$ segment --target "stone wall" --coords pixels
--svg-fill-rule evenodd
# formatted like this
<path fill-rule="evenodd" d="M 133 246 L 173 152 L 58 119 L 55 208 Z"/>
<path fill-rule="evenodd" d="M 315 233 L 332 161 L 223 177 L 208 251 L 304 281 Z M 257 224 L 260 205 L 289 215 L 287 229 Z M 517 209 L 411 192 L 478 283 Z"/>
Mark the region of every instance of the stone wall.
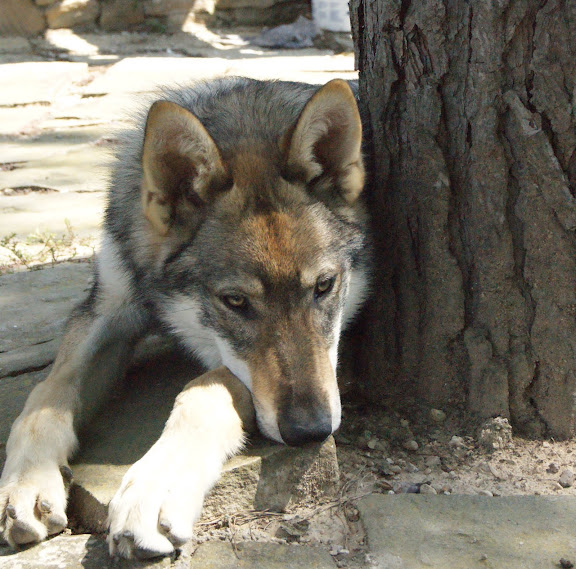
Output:
<path fill-rule="evenodd" d="M 39 34 L 49 28 L 74 28 L 99 29 L 103 31 L 142 30 L 161 32 L 172 32 L 179 31 L 187 21 L 200 21 L 239 25 L 274 25 L 294 21 L 298 15 L 310 13 L 310 0 L 0 0 L 0 36 L 31 36 Z"/>

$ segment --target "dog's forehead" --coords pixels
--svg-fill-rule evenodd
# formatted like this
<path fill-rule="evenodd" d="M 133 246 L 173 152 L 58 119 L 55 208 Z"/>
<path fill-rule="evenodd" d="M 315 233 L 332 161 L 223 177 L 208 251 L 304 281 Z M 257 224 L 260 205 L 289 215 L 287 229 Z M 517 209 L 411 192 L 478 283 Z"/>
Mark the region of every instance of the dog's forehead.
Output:
<path fill-rule="evenodd" d="M 311 211 L 305 209 L 297 215 L 286 212 L 272 211 L 256 214 L 242 221 L 240 227 L 244 242 L 242 246 L 243 252 L 273 280 L 283 280 L 296 278 L 315 281 L 317 277 L 318 267 L 326 255 L 330 240 L 322 220 Z"/>

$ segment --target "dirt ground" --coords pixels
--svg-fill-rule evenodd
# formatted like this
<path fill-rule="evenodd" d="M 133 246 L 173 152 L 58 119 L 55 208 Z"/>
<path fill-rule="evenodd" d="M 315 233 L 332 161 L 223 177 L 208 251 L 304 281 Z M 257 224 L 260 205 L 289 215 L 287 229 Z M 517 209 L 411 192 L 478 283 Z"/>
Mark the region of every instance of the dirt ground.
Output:
<path fill-rule="evenodd" d="M 233 543 L 245 540 L 292 542 L 322 545 L 328 549 L 339 567 L 350 569 L 371 567 L 362 526 L 355 503 L 357 499 L 371 493 L 477 494 L 486 496 L 575 494 L 576 447 L 572 441 L 537 441 L 515 436 L 507 420 L 498 417 L 480 424 L 464 413 L 446 414 L 441 410 L 414 405 L 402 412 L 386 408 L 376 413 L 355 405 L 344 405 L 342 426 L 336 436 L 342 486 L 335 497 L 313 504 L 295 504 L 285 513 L 239 512 L 237 516 L 204 521 L 197 526 L 198 542 L 217 539 L 229 540 Z"/>

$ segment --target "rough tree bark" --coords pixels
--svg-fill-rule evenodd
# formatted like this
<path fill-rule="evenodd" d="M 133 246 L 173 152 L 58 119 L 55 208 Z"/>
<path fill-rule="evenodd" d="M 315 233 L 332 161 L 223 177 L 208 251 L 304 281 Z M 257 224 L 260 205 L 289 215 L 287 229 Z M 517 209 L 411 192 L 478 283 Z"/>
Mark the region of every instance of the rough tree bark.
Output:
<path fill-rule="evenodd" d="M 378 399 L 389 392 L 403 394 L 409 388 L 435 406 L 465 402 L 471 411 L 481 416 L 505 415 L 529 435 L 565 437 L 575 435 L 576 377 L 576 136 L 575 124 L 576 2 L 556 0 L 350 0 L 359 71 L 362 106 L 368 123 L 368 158 L 373 177 L 370 194 L 377 254 L 375 296 L 360 327 L 359 355 L 365 384 Z"/>

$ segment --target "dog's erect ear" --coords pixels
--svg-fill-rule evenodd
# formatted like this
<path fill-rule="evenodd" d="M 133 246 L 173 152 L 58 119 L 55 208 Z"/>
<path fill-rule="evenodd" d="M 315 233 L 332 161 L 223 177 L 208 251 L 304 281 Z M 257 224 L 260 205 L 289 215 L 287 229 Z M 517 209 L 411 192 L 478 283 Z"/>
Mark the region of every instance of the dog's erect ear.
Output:
<path fill-rule="evenodd" d="M 142 200 L 145 215 L 159 234 L 166 235 L 174 219 L 191 215 L 209 201 L 213 194 L 226 185 L 227 172 L 216 144 L 199 120 L 190 112 L 177 104 L 167 101 L 157 101 L 152 106 L 148 114 L 145 131 L 142 160 L 143 169 Z"/>
<path fill-rule="evenodd" d="M 361 121 L 355 98 L 348 84 L 343 80 L 335 79 L 320 88 L 306 104 L 295 125 L 287 134 L 281 142 L 288 170 L 309 184 L 312 180 L 324 178 L 338 188 L 345 200 L 351 204 L 359 197 L 364 184 L 364 170 L 361 153 L 362 133 Z"/>

